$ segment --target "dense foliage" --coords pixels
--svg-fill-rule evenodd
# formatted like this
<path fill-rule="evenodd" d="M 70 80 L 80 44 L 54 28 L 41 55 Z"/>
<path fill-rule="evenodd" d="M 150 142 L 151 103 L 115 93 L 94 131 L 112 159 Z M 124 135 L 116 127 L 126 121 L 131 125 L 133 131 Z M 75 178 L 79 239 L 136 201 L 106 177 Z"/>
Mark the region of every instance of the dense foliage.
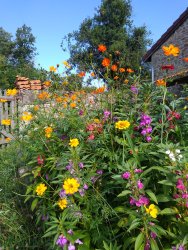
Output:
<path fill-rule="evenodd" d="M 31 207 L 38 227 L 43 235 L 43 249 L 94 250 L 104 249 L 109 250 L 127 249 L 144 250 L 156 250 L 185 249 L 188 245 L 188 172 L 188 127 L 187 98 L 182 92 L 180 97 L 169 92 L 166 86 L 165 78 L 158 80 L 156 84 L 140 81 L 140 76 L 135 74 L 130 68 L 119 68 L 112 60 L 104 62 L 102 57 L 101 62 L 104 68 L 104 78 L 107 85 L 88 92 L 82 90 L 71 92 L 63 91 L 66 86 L 52 81 L 55 72 L 51 72 L 51 80 L 47 90 L 40 93 L 36 101 L 29 111 L 21 114 L 19 141 L 29 153 L 29 158 L 22 169 L 22 180 L 26 186 L 25 200 Z M 163 48 L 164 53 L 170 58 L 179 54 L 179 48 L 172 46 Z M 107 58 L 108 48 L 100 45 L 100 53 Z M 96 74 L 92 74 L 92 78 L 96 78 Z M 80 77 L 85 74 L 81 72 Z"/>

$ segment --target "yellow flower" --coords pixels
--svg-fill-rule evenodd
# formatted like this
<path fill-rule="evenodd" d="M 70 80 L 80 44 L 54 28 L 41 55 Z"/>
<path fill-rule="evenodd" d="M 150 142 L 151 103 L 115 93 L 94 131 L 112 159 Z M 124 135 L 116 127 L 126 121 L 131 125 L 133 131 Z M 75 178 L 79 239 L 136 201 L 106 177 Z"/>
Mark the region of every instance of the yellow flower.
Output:
<path fill-rule="evenodd" d="M 79 140 L 76 138 L 72 138 L 74 139 L 70 139 L 69 145 L 72 147 L 77 147 L 79 144 Z"/>
<path fill-rule="evenodd" d="M 119 121 L 115 123 L 115 128 L 120 129 L 118 130 L 128 129 L 130 125 L 130 124 L 131 123 L 126 120 L 122 120 L 124 121 Z"/>
<path fill-rule="evenodd" d="M 36 188 L 36 190 L 35 190 L 38 196 L 42 196 L 46 190 L 47 188 L 48 187 L 44 184 L 43 183 L 39 184 Z"/>
<path fill-rule="evenodd" d="M 67 201 L 64 197 L 64 199 L 60 199 L 57 204 L 58 204 L 58 205 L 62 210 L 67 207 Z"/>
<path fill-rule="evenodd" d="M 49 72 L 56 72 L 57 69 L 53 66 L 50 66 L 49 70 L 51 71 Z"/>
<path fill-rule="evenodd" d="M 68 85 L 68 81 L 64 81 L 63 80 L 62 85 Z"/>
<path fill-rule="evenodd" d="M 0 99 L 1 104 L 2 103 L 7 102 L 7 100 L 5 99 Z"/>
<path fill-rule="evenodd" d="M 127 80 L 126 78 L 124 81 L 125 84 L 128 84 L 129 82 L 128 78 Z"/>
<path fill-rule="evenodd" d="M 146 213 L 150 215 L 151 217 L 156 218 L 158 213 L 158 211 L 154 204 L 151 204 L 148 209 L 145 205 L 145 207 Z"/>
<path fill-rule="evenodd" d="M 164 53 L 164 55 L 168 56 L 173 55 L 174 56 L 178 56 L 180 51 L 181 50 L 177 47 L 176 47 L 172 44 L 168 45 L 170 46 L 162 46 L 162 49 Z"/>
<path fill-rule="evenodd" d="M 64 189 L 66 194 L 73 194 L 77 192 L 80 185 L 76 179 L 74 178 L 69 178 L 65 180 L 63 185 L 63 189 Z"/>
<path fill-rule="evenodd" d="M 71 68 L 71 65 L 66 61 L 61 62 L 63 63 L 66 68 Z"/>
<path fill-rule="evenodd" d="M 3 125 L 10 126 L 11 124 L 11 120 L 9 119 L 4 119 L 1 121 L 1 125 Z"/>
<path fill-rule="evenodd" d="M 35 105 L 33 109 L 34 109 L 35 112 L 39 110 L 39 105 Z"/>
<path fill-rule="evenodd" d="M 41 100 L 44 100 L 49 98 L 51 96 L 48 94 L 49 93 L 44 91 L 40 93 L 40 95 L 39 93 L 37 97 Z"/>
<path fill-rule="evenodd" d="M 28 122 L 32 119 L 33 119 L 33 118 L 32 114 L 28 112 L 24 112 L 20 119 L 23 121 Z"/>
<path fill-rule="evenodd" d="M 45 127 L 45 136 L 48 138 L 52 137 L 51 136 L 51 134 L 53 130 L 51 127 L 47 127 L 46 129 Z"/>
<path fill-rule="evenodd" d="M 46 87 L 50 87 L 51 86 L 51 82 L 50 81 L 46 81 L 43 83 L 45 86 Z"/>
<path fill-rule="evenodd" d="M 18 91 L 15 89 L 9 89 L 6 91 L 6 95 L 9 96 L 15 96 L 16 95 Z"/>

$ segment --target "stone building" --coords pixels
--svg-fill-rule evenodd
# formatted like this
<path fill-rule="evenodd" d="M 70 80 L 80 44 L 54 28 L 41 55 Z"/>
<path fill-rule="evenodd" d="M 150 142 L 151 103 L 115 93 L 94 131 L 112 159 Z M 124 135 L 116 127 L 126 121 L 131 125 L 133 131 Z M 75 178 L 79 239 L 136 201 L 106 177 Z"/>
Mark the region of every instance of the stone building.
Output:
<path fill-rule="evenodd" d="M 143 57 L 143 62 L 147 62 L 151 64 L 152 72 L 152 80 L 155 81 L 158 79 L 163 79 L 166 73 L 168 77 L 175 82 L 186 82 L 188 79 L 188 62 L 186 62 L 185 58 L 188 58 L 188 7 L 171 26 L 167 30 L 155 44 L 151 48 Z M 171 44 L 178 46 L 180 50 L 179 56 L 175 57 L 171 56 L 165 56 L 162 50 L 162 46 L 168 46 Z M 167 71 L 160 68 L 165 65 L 173 65 L 175 70 L 170 70 Z"/>

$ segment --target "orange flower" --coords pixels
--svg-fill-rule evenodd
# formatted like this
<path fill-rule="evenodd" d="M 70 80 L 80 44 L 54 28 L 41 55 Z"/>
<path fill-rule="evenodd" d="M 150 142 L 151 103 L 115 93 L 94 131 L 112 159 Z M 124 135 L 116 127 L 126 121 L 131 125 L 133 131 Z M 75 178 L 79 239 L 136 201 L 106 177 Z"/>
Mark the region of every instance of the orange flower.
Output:
<path fill-rule="evenodd" d="M 101 87 L 100 87 L 93 91 L 92 93 L 95 94 L 100 94 L 104 92 L 105 90 L 105 86 Z"/>
<path fill-rule="evenodd" d="M 70 103 L 70 107 L 73 108 L 77 107 L 76 106 L 76 103 Z"/>
<path fill-rule="evenodd" d="M 166 81 L 162 80 L 164 79 L 159 79 L 156 81 L 156 85 L 159 86 L 166 86 Z"/>
<path fill-rule="evenodd" d="M 50 87 L 51 86 L 51 82 L 50 81 L 46 81 L 43 83 L 45 86 L 46 87 Z"/>
<path fill-rule="evenodd" d="M 57 69 L 53 66 L 50 66 L 49 70 L 51 71 L 49 72 L 56 72 Z"/>
<path fill-rule="evenodd" d="M 177 47 L 176 47 L 172 44 L 168 45 L 170 46 L 162 46 L 162 49 L 164 53 L 164 55 L 168 56 L 173 55 L 174 56 L 178 56 L 178 55 L 180 51 L 181 50 Z"/>
<path fill-rule="evenodd" d="M 47 99 L 51 96 L 46 92 L 45 91 L 41 92 L 40 95 L 39 93 L 37 97 L 39 98 L 37 99 L 43 100 Z"/>
<path fill-rule="evenodd" d="M 107 50 L 106 46 L 102 44 L 98 45 L 98 51 L 103 53 L 104 52 Z"/>
<path fill-rule="evenodd" d="M 90 75 L 93 77 L 95 77 L 95 73 L 93 72 L 92 71 Z"/>
<path fill-rule="evenodd" d="M 129 73 L 133 73 L 135 71 L 130 68 L 128 68 L 125 70 Z"/>
<path fill-rule="evenodd" d="M 117 71 L 117 64 L 116 66 L 115 64 L 111 66 L 111 70 L 113 71 Z"/>
<path fill-rule="evenodd" d="M 119 69 L 120 73 L 121 73 L 125 72 L 125 68 L 121 68 Z"/>
<path fill-rule="evenodd" d="M 39 105 L 35 105 L 33 109 L 35 110 L 33 111 L 38 111 L 39 109 Z"/>
<path fill-rule="evenodd" d="M 63 100 L 63 98 L 59 96 L 56 97 L 56 102 L 59 103 L 61 103 Z"/>
<path fill-rule="evenodd" d="M 102 66 L 107 67 L 110 65 L 110 59 L 108 58 L 104 58 L 102 62 Z"/>
<path fill-rule="evenodd" d="M 126 78 L 124 81 L 125 84 L 128 84 L 129 82 L 128 78 L 127 80 Z"/>
<path fill-rule="evenodd" d="M 81 72 L 77 75 L 80 77 L 84 77 L 85 76 L 85 72 L 81 71 L 83 72 Z"/>
<path fill-rule="evenodd" d="M 188 62 L 188 57 L 183 58 L 184 61 L 187 62 Z"/>
<path fill-rule="evenodd" d="M 114 80 L 118 80 L 119 78 L 120 77 L 116 76 L 115 75 Z"/>
<path fill-rule="evenodd" d="M 74 93 L 71 97 L 71 100 L 74 101 L 78 98 L 77 97 Z"/>

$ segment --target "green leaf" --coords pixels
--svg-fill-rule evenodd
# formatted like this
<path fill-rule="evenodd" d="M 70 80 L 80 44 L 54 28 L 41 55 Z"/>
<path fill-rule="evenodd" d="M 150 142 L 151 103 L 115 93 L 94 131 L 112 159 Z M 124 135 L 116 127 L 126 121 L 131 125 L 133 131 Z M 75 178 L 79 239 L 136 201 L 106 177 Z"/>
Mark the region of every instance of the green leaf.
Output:
<path fill-rule="evenodd" d="M 159 250 L 158 246 L 155 240 L 153 239 L 150 240 L 151 248 L 153 250 Z"/>
<path fill-rule="evenodd" d="M 42 238 L 50 237 L 51 236 L 56 234 L 57 232 L 57 230 L 52 230 L 54 231 L 50 231 L 43 235 Z"/>
<path fill-rule="evenodd" d="M 137 237 L 135 243 L 135 250 L 140 250 L 140 246 L 143 244 L 144 240 L 144 233 L 141 232 Z"/>
<path fill-rule="evenodd" d="M 130 227 L 129 227 L 127 231 L 129 232 L 134 229 L 138 227 L 140 224 L 140 220 L 139 219 L 135 219 L 132 223 Z"/>
<path fill-rule="evenodd" d="M 119 197 L 126 196 L 126 195 L 131 193 L 131 191 L 129 190 L 125 190 L 121 192 L 117 197 Z"/>
<path fill-rule="evenodd" d="M 157 194 L 157 198 L 158 202 L 168 202 L 172 200 L 173 199 L 169 196 L 163 194 L 159 194 L 158 196 Z"/>
<path fill-rule="evenodd" d="M 38 202 L 38 198 L 35 198 L 32 202 L 31 207 L 32 212 L 36 207 Z"/>
<path fill-rule="evenodd" d="M 157 183 L 169 186 L 173 186 L 175 185 L 171 182 L 167 180 L 164 180 L 160 181 Z"/>
<path fill-rule="evenodd" d="M 168 208 L 163 209 L 160 213 L 162 215 L 166 215 L 177 214 L 177 211 L 173 210 L 175 209 Z"/>
<path fill-rule="evenodd" d="M 153 201 L 157 204 L 158 204 L 157 198 L 156 197 L 154 193 L 150 190 L 146 190 L 146 192 Z"/>

